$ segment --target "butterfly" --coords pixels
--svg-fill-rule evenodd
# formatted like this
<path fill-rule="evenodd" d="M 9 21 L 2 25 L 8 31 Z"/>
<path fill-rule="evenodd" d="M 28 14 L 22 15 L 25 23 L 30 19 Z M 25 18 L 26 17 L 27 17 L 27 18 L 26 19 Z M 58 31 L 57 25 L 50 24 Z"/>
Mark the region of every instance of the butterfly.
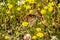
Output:
<path fill-rule="evenodd" d="M 31 15 L 30 13 L 27 17 L 28 21 L 30 26 L 32 26 L 36 20 L 36 15 Z"/>

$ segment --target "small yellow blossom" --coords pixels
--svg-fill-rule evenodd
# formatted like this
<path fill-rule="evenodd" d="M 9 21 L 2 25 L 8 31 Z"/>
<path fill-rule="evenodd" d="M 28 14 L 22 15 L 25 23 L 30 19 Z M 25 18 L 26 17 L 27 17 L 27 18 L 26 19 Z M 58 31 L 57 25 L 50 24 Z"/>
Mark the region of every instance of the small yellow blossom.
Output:
<path fill-rule="evenodd" d="M 40 10 L 39 6 L 37 10 Z"/>
<path fill-rule="evenodd" d="M 15 16 L 10 16 L 10 20 L 11 19 Z"/>
<path fill-rule="evenodd" d="M 28 1 L 30 3 L 34 3 L 36 1 L 32 0 L 25 0 Z"/>
<path fill-rule="evenodd" d="M 48 9 L 48 6 L 45 6 L 44 9 Z"/>
<path fill-rule="evenodd" d="M 42 5 L 40 4 L 39 2 L 37 5 L 38 7 Z"/>
<path fill-rule="evenodd" d="M 7 4 L 9 9 L 13 8 L 13 5 L 9 3 Z"/>
<path fill-rule="evenodd" d="M 11 14 L 10 13 L 9 9 L 8 11 L 6 11 L 7 14 Z"/>
<path fill-rule="evenodd" d="M 49 7 L 48 10 L 50 12 L 54 11 L 53 10 L 53 7 Z"/>
<path fill-rule="evenodd" d="M 55 25 L 54 21 L 52 24 L 53 25 Z"/>
<path fill-rule="evenodd" d="M 60 2 L 58 5 L 58 8 L 60 8 Z"/>
<path fill-rule="evenodd" d="M 48 6 L 54 6 L 54 2 L 49 2 Z"/>
<path fill-rule="evenodd" d="M 27 26 L 28 24 L 28 22 L 24 22 L 23 21 L 22 26 Z"/>
<path fill-rule="evenodd" d="M 8 37 L 6 34 L 5 39 L 9 39 L 9 35 Z"/>
<path fill-rule="evenodd" d="M 42 9 L 41 12 L 41 14 L 46 14 L 46 10 Z"/>
<path fill-rule="evenodd" d="M 26 8 L 27 10 L 32 8 L 31 7 L 30 5 L 26 5 Z"/>
<path fill-rule="evenodd" d="M 10 5 L 10 3 L 6 4 L 9 5 Z"/>
<path fill-rule="evenodd" d="M 34 36 L 33 35 L 32 39 L 36 39 L 38 37 Z"/>
<path fill-rule="evenodd" d="M 17 11 L 20 11 L 22 9 L 19 7 L 18 6 Z"/>
<path fill-rule="evenodd" d="M 27 10 L 32 8 L 31 7 L 30 5 L 29 5 L 24 4 L 24 6 Z"/>
<path fill-rule="evenodd" d="M 41 28 L 36 28 L 36 30 L 37 32 L 41 31 Z"/>
<path fill-rule="evenodd" d="M 44 35 L 44 34 L 40 32 L 36 34 L 38 38 L 39 36 L 41 39 Z"/>
<path fill-rule="evenodd" d="M 33 10 L 29 10 L 29 13 L 32 14 L 33 14 Z"/>
<path fill-rule="evenodd" d="M 20 11 L 22 9 L 19 7 L 18 6 L 17 11 Z"/>

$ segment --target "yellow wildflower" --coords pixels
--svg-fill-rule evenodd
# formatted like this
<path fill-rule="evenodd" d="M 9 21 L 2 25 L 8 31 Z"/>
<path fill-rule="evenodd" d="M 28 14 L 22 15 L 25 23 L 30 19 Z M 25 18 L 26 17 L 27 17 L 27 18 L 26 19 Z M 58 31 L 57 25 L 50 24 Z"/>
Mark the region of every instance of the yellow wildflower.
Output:
<path fill-rule="evenodd" d="M 29 10 L 29 13 L 32 14 L 33 14 L 33 10 Z"/>
<path fill-rule="evenodd" d="M 36 28 L 36 30 L 37 32 L 41 31 L 41 28 Z"/>
<path fill-rule="evenodd" d="M 14 6 L 13 5 L 9 3 L 7 4 L 9 9 L 10 9 Z"/>
<path fill-rule="evenodd" d="M 10 13 L 9 9 L 8 11 L 6 11 L 7 14 L 11 14 Z"/>
<path fill-rule="evenodd" d="M 23 21 L 22 26 L 27 26 L 28 24 L 28 22 L 24 22 Z"/>
<path fill-rule="evenodd" d="M 33 35 L 32 39 L 36 39 L 38 37 L 34 36 Z"/>
<path fill-rule="evenodd" d="M 54 2 L 49 2 L 48 6 L 54 6 Z"/>
<path fill-rule="evenodd" d="M 25 0 L 28 1 L 30 3 L 34 3 L 36 1 L 32 0 Z"/>
<path fill-rule="evenodd" d="M 27 10 L 32 8 L 31 7 L 30 5 L 26 5 L 26 8 Z"/>
<path fill-rule="evenodd" d="M 55 25 L 54 21 L 52 24 L 53 25 Z"/>
<path fill-rule="evenodd" d="M 39 2 L 37 5 L 38 7 L 42 5 L 40 4 Z"/>
<path fill-rule="evenodd" d="M 44 34 L 40 32 L 36 34 L 38 38 L 39 36 L 41 39 L 44 35 Z"/>
<path fill-rule="evenodd" d="M 44 9 L 48 9 L 48 6 L 45 6 Z"/>
<path fill-rule="evenodd" d="M 10 20 L 11 19 L 15 16 L 10 16 Z"/>
<path fill-rule="evenodd" d="M 39 6 L 37 10 L 40 10 Z"/>
<path fill-rule="evenodd" d="M 22 9 L 19 7 L 18 6 L 17 11 L 20 11 Z"/>
<path fill-rule="evenodd" d="M 5 39 L 9 39 L 9 36 L 7 35 L 6 34 Z"/>
<path fill-rule="evenodd" d="M 53 7 L 49 7 L 48 10 L 50 12 L 54 11 L 53 10 Z"/>
<path fill-rule="evenodd" d="M 41 12 L 41 14 L 46 14 L 46 10 L 42 9 Z"/>
<path fill-rule="evenodd" d="M 60 8 L 60 2 L 58 5 L 58 8 Z"/>
<path fill-rule="evenodd" d="M 27 10 L 32 8 L 31 7 L 30 5 L 29 5 L 24 4 L 24 6 Z"/>

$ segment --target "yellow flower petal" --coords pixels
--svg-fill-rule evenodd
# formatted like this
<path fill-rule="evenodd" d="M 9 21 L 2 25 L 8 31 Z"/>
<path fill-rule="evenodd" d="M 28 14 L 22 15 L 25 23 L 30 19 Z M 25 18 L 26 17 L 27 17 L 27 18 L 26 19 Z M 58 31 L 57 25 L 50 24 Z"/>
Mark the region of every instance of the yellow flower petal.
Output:
<path fill-rule="evenodd" d="M 44 35 L 44 34 L 40 32 L 36 34 L 38 38 L 39 36 L 41 39 Z"/>
<path fill-rule="evenodd" d="M 10 20 L 11 19 L 15 16 L 10 16 Z"/>
<path fill-rule="evenodd" d="M 17 11 L 20 11 L 22 9 L 19 7 L 18 6 Z"/>
<path fill-rule="evenodd" d="M 9 9 L 13 8 L 13 5 L 9 3 L 7 5 Z"/>
<path fill-rule="evenodd" d="M 42 9 L 41 12 L 41 14 L 46 14 L 46 10 Z"/>
<path fill-rule="evenodd" d="M 48 6 L 54 6 L 54 2 L 49 2 Z"/>
<path fill-rule="evenodd" d="M 32 14 L 33 14 L 33 10 L 29 10 L 29 13 Z"/>
<path fill-rule="evenodd" d="M 53 10 L 53 7 L 49 7 L 48 10 L 50 12 L 54 11 Z"/>
<path fill-rule="evenodd" d="M 30 5 L 26 5 L 26 9 L 31 9 L 31 6 Z"/>
<path fill-rule="evenodd" d="M 41 28 L 36 28 L 36 30 L 37 32 L 41 31 Z"/>
<path fill-rule="evenodd" d="M 10 13 L 9 9 L 8 11 L 6 11 L 7 14 L 11 14 Z"/>
<path fill-rule="evenodd" d="M 23 21 L 22 26 L 27 26 L 28 24 L 28 22 L 24 22 Z"/>
<path fill-rule="evenodd" d="M 58 8 L 60 8 L 60 2 L 58 5 Z"/>
<path fill-rule="evenodd" d="M 48 6 L 45 6 L 44 9 L 48 9 Z"/>
<path fill-rule="evenodd" d="M 33 35 L 32 39 L 36 39 L 38 37 L 34 36 Z"/>
<path fill-rule="evenodd" d="M 6 34 L 5 39 L 9 39 L 9 35 L 8 37 Z"/>
<path fill-rule="evenodd" d="M 28 1 L 30 3 L 34 3 L 36 1 L 32 0 L 25 0 Z"/>

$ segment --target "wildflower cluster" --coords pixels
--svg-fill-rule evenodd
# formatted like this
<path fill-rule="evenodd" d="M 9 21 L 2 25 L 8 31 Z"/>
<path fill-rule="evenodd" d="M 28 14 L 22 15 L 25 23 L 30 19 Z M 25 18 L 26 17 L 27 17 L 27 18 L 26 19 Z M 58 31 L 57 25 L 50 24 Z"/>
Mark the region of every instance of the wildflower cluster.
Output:
<path fill-rule="evenodd" d="M 34 40 L 51 40 L 51 37 L 54 36 L 56 36 L 59 40 L 60 38 L 59 39 L 60 35 L 60 1 L 58 0 L 0 0 L 0 40 L 29 40 L 27 39 Z"/>

